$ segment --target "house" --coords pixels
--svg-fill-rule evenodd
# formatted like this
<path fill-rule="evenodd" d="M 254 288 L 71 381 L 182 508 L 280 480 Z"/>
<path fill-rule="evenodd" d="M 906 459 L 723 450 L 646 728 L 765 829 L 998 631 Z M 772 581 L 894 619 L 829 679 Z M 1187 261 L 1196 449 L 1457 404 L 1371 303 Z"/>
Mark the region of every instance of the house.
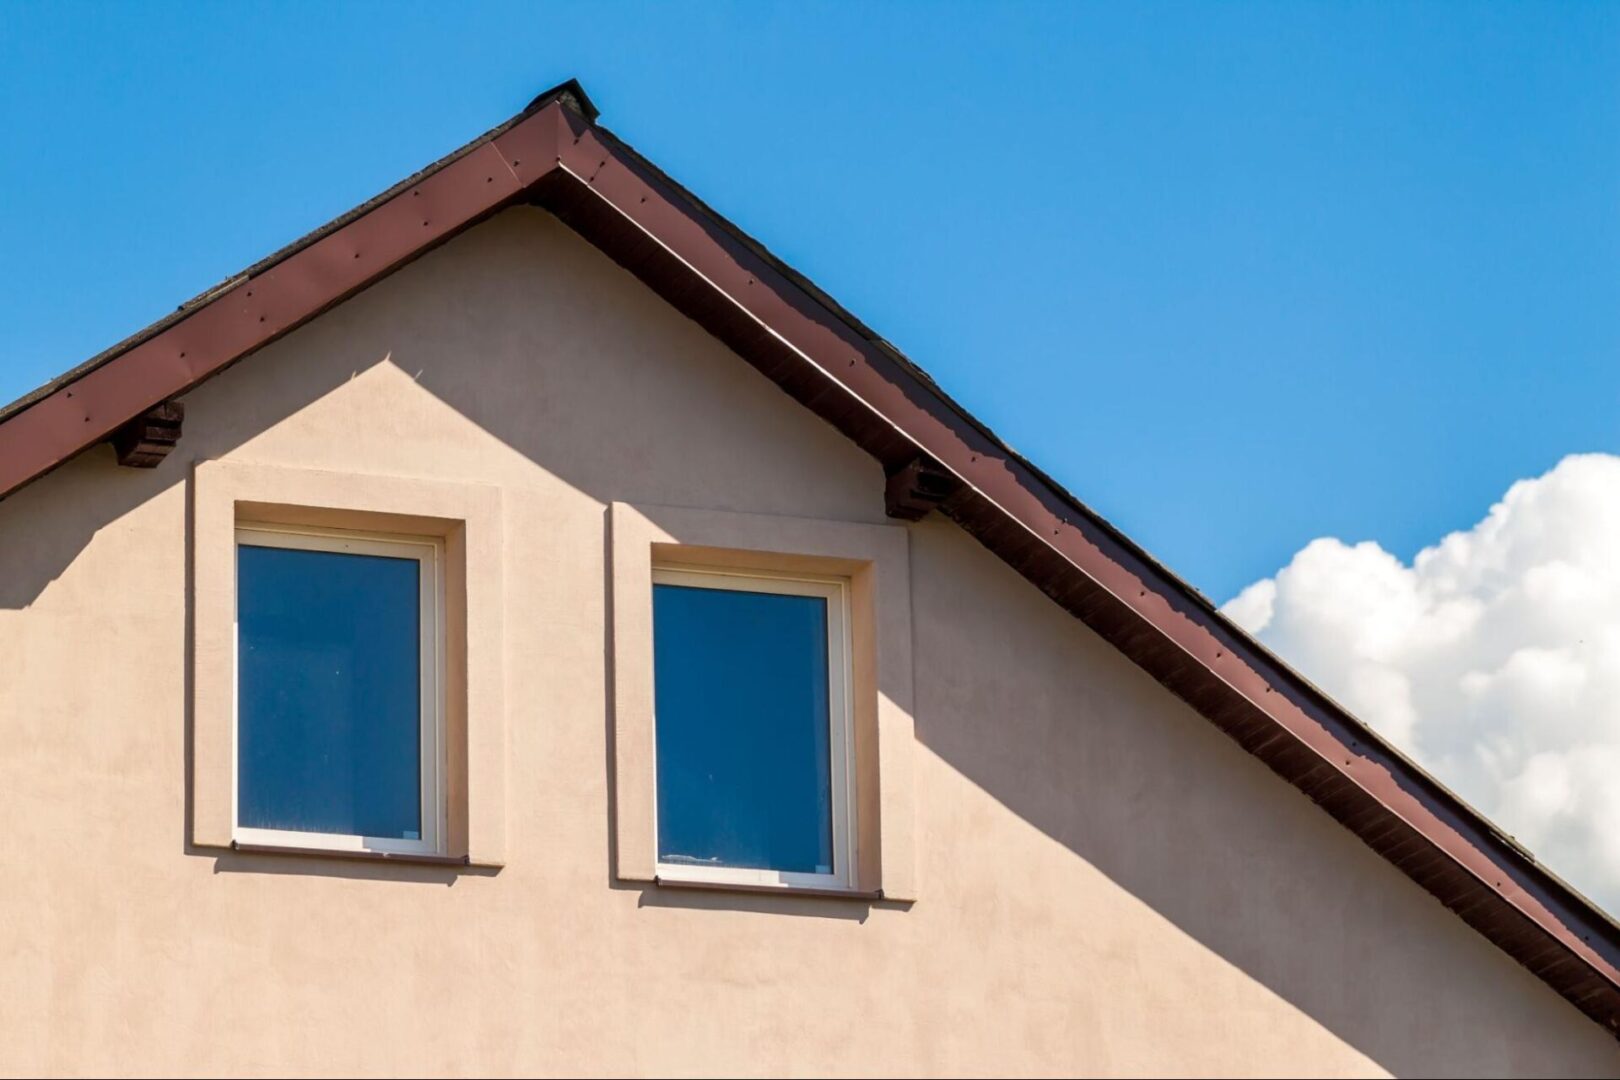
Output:
<path fill-rule="evenodd" d="M 603 128 L 584 90 L 570 81 L 473 142 L 0 412 L 0 808 L 8 822 L 0 920 L 0 1070 L 8 1074 L 925 1074 L 1614 1075 L 1620 1071 L 1620 929 L 1474 811 L 1220 616 L 1208 602 L 989 432 L 874 332 Z"/>

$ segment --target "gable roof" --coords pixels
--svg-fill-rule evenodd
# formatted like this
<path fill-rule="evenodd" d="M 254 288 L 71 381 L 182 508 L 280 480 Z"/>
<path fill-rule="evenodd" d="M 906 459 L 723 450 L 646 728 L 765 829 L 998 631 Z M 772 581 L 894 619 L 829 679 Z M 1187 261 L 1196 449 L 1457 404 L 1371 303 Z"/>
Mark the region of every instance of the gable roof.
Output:
<path fill-rule="evenodd" d="M 448 239 L 506 207 L 528 203 L 546 208 L 878 460 L 890 478 L 886 494 L 891 513 L 912 519 L 936 508 L 1304 793 L 1476 929 L 1610 1031 L 1620 1030 L 1620 927 L 1479 814 L 1220 614 L 1214 605 L 999 439 L 940 389 L 924 372 L 824 293 L 596 123 L 597 110 L 573 80 L 541 94 L 521 113 L 392 188 L 194 299 L 158 322 L 0 410 L 0 497 L 4 497 Z"/>

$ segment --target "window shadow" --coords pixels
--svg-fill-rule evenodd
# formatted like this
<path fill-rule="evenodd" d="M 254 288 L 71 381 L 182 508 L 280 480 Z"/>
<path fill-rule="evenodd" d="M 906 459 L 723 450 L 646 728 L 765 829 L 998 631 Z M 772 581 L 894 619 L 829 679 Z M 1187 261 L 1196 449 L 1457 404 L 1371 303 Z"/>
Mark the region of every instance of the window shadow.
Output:
<path fill-rule="evenodd" d="M 315 876 L 360 881 L 392 882 L 452 886 L 462 877 L 493 877 L 499 874 L 499 868 L 472 866 L 439 866 L 423 863 L 379 861 L 321 855 L 317 856 L 285 855 L 259 852 L 251 853 L 222 852 L 218 849 L 202 849 L 187 844 L 186 855 L 213 857 L 213 873 L 218 874 L 251 874 Z"/>
<path fill-rule="evenodd" d="M 614 882 L 613 889 L 638 892 L 637 907 L 675 909 L 710 912 L 741 912 L 792 917 L 841 920 L 864 924 L 874 909 L 901 909 L 903 905 L 876 900 L 784 895 L 778 896 L 744 892 L 729 892 L 722 889 L 670 889 L 651 884 Z"/>

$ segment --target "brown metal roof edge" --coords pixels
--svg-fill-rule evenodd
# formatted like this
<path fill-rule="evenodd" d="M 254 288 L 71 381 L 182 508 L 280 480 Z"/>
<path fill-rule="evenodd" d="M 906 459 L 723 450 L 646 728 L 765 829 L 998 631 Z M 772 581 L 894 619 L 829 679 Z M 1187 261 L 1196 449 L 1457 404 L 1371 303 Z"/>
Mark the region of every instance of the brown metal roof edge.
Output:
<path fill-rule="evenodd" d="M 1559 952 L 1596 975 L 1606 990 L 1600 1007 L 1585 990 L 1581 1007 L 1613 1028 L 1620 1023 L 1620 930 L 1610 918 L 1538 863 L 1490 822 L 1221 615 L 1212 604 L 1002 443 L 883 343 L 783 264 L 600 127 L 568 119 L 575 137 L 560 146 L 564 176 L 671 253 L 677 263 L 788 345 L 817 372 L 886 420 L 1086 577 L 1135 623 L 1110 640 L 1151 672 L 1168 653 L 1174 662 L 1191 661 L 1209 676 L 1199 694 L 1219 693 L 1260 715 L 1315 763 L 1285 766 L 1283 753 L 1258 754 L 1319 802 L 1345 823 L 1366 800 L 1464 873 L 1478 890 L 1502 902 L 1495 924 L 1479 914 L 1463 914 L 1477 928 L 1507 933 L 1521 921 L 1548 935 Z M 1444 867 L 1416 866 L 1409 857 L 1385 851 L 1386 856 L 1462 914 L 1471 900 L 1466 889 L 1437 888 Z M 847 433 L 853 426 L 822 390 L 802 391 L 791 373 L 771 377 Z M 611 237 L 613 225 L 591 224 L 591 210 L 554 196 L 547 204 L 599 245 Z M 681 289 L 660 282 L 654 262 L 629 242 L 615 256 L 674 301 Z M 700 303 L 690 305 L 699 320 L 749 357 L 749 337 Z M 1028 571 L 1029 557 L 997 551 L 1057 600 L 1060 587 Z M 1494 940 L 1545 978 L 1552 962 L 1526 960 L 1531 951 Z M 776 368 L 768 345 L 755 347 L 762 371 Z M 689 223 L 662 216 L 659 203 L 681 210 Z M 1146 627 L 1163 639 L 1143 645 L 1139 635 Z M 910 385 L 893 394 L 895 373 Z M 1557 986 L 1575 1001 L 1575 983 Z M 948 430 L 938 430 L 941 412 L 949 414 Z M 1323 773 L 1342 786 L 1330 794 Z M 1199 710 L 1221 723 L 1206 704 Z M 926 404 L 911 396 L 921 388 Z"/>
<path fill-rule="evenodd" d="M 974 535 L 1277 770 L 1588 1014 L 1614 1028 L 1620 1025 L 1620 926 L 1451 792 L 1219 613 L 1212 603 L 1007 445 L 940 389 L 930 377 L 821 290 L 594 122 L 595 108 L 572 80 L 536 98 L 523 112 L 339 218 L 315 230 L 137 334 L 0 410 L 0 492 L 8 494 L 86 448 L 147 407 L 204 380 L 525 193 L 598 241 L 617 228 L 630 244 L 649 238 L 658 250 L 609 252 L 649 280 L 655 262 L 698 319 L 755 363 L 774 356 L 774 379 L 890 465 L 898 447 L 924 451 L 957 476 L 970 492 L 953 513 Z M 1437 869 L 1374 842 L 1358 808 L 1368 806 L 1448 861 Z M 1237 713 L 1262 726 L 1259 742 L 1238 732 Z M 590 225 L 596 199 L 615 219 Z M 418 233 L 416 218 L 432 206 L 432 229 Z M 736 311 L 694 296 L 708 288 Z M 1526 932 L 1545 939 L 1558 955 L 1523 939 Z M 54 445 L 26 450 L 36 436 Z M 1450 873 L 1446 895 L 1433 883 Z"/>
<path fill-rule="evenodd" d="M 80 378 L 185 318 L 192 310 L 269 269 L 362 216 L 469 153 L 490 142 L 556 100 L 566 100 L 576 108 L 588 108 L 593 119 L 597 113 L 577 81 L 572 78 L 538 95 L 524 110 L 342 214 L 290 242 L 241 271 L 186 300 L 173 311 L 58 376 L 0 407 L 0 424 L 32 404 Z"/>
<path fill-rule="evenodd" d="M 1223 614 L 1215 602 L 1063 484 L 1011 446 L 951 395 L 935 378 L 799 270 L 786 263 L 762 242 L 744 231 L 603 125 L 592 123 L 600 135 L 698 213 L 706 217 L 828 311 L 828 315 L 843 322 L 930 389 L 940 401 L 1048 489 L 1103 531 L 1168 585 L 1191 599 L 1234 637 L 1253 645 L 1286 680 L 1326 709 L 1340 713 L 1366 735 L 1367 741 L 1382 743 L 1389 754 L 1449 801 L 1453 800 L 1515 852 L 1538 867 L 1584 907 L 1589 907 L 1620 936 L 1620 922 L 1536 859 L 1536 855 L 1432 774 L 1312 681 Z"/>
<path fill-rule="evenodd" d="M 116 346 L 0 410 L 0 499 L 114 434 L 119 425 L 167 399 L 184 392 L 504 206 L 518 200 L 555 167 L 558 125 L 550 118 L 580 101 L 571 81 L 543 94 L 521 113 L 370 200 L 276 252 Z"/>

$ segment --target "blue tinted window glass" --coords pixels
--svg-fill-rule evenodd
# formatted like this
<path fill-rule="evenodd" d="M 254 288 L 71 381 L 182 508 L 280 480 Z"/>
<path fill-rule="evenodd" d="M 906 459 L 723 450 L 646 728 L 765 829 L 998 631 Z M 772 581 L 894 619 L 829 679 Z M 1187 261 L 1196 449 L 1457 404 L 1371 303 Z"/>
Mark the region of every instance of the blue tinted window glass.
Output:
<path fill-rule="evenodd" d="M 833 873 L 826 601 L 822 598 L 657 584 L 654 589 L 655 688 L 659 854 L 662 862 L 813 873 Z"/>
<path fill-rule="evenodd" d="M 410 840 L 421 838 L 419 562 L 409 559 L 255 546 L 238 544 L 238 821 L 241 826 Z"/>

